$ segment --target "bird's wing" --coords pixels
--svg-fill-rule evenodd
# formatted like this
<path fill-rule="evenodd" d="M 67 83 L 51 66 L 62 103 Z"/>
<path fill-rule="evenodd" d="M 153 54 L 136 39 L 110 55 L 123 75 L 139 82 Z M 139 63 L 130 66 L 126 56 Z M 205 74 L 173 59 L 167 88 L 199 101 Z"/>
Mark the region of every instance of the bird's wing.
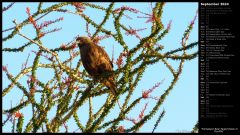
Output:
<path fill-rule="evenodd" d="M 111 66 L 111 71 L 113 67 L 113 64 L 105 50 L 100 46 L 96 45 L 95 44 L 97 51 L 98 49 L 99 54 L 99 58 L 102 58 L 100 59 L 106 62 L 104 63 Z"/>
<path fill-rule="evenodd" d="M 98 68 L 97 70 L 96 65 L 94 61 L 95 57 L 94 59 L 94 51 L 92 51 L 90 47 L 86 46 L 84 46 L 84 47 L 80 49 L 81 53 L 81 57 L 82 63 L 87 72 L 92 76 L 98 74 Z"/>

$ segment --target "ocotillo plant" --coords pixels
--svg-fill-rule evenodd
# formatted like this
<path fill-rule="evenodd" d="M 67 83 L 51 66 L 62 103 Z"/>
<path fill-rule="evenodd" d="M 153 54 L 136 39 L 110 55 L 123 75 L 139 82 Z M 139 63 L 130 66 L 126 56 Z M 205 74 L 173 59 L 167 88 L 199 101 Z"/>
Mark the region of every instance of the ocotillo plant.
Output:
<path fill-rule="evenodd" d="M 165 3 L 161 2 L 154 3 L 151 8 L 151 13 L 146 13 L 138 9 L 127 6 L 115 7 L 115 3 L 105 3 L 105 6 L 101 6 L 97 3 L 66 2 L 58 3 L 52 3 L 51 6 L 45 7 L 43 1 L 39 3 L 30 3 L 38 6 L 35 10 L 30 6 L 25 9 L 25 18 L 10 20 L 14 26 L 3 30 L 3 47 L 2 49 L 3 55 L 8 54 L 16 55 L 16 58 L 22 54 L 28 54 L 19 72 L 15 74 L 11 73 L 7 64 L 2 66 L 2 70 L 5 74 L 4 81 L 8 80 L 9 84 L 2 91 L 2 98 L 4 104 L 4 98 L 14 91 L 22 91 L 22 96 L 18 104 L 10 106 L 2 111 L 3 115 L 7 119 L 3 119 L 2 128 L 8 123 L 12 124 L 12 132 L 60 132 L 60 128 L 64 128 L 66 132 L 138 132 L 142 126 L 153 118 L 153 116 L 158 115 L 158 119 L 154 120 L 153 126 L 149 132 L 154 132 L 166 112 L 164 110 L 159 114 L 156 112 L 159 110 L 179 79 L 183 69 L 184 62 L 189 61 L 197 57 L 199 51 L 188 53 L 187 51 L 197 46 L 198 42 L 187 43 L 189 38 L 198 14 L 197 12 L 184 31 L 182 31 L 181 43 L 176 48 L 169 51 L 163 51 L 165 45 L 159 45 L 160 41 L 169 34 L 173 22 L 170 19 L 168 24 L 164 25 L 162 19 Z M 112 63 L 115 64 L 113 73 L 116 81 L 117 92 L 117 96 L 111 96 L 108 89 L 102 84 L 92 79 L 82 66 L 79 49 L 75 41 L 76 37 L 81 36 L 84 31 L 91 40 L 96 44 L 101 45 L 100 42 L 107 40 L 116 42 L 116 46 L 120 47 L 121 52 L 115 60 L 113 56 L 109 55 L 112 59 Z M 154 86 L 146 90 L 142 91 L 141 96 L 137 97 L 133 95 L 138 91 L 137 86 L 141 85 L 142 78 L 148 67 L 157 63 L 163 63 L 172 75 L 172 79 L 170 83 L 159 96 L 150 94 L 164 83 L 164 78 L 155 84 L 150 83 Z M 44 38 L 50 37 L 50 40 L 57 40 L 61 38 L 53 35 L 65 27 L 52 27 L 64 21 L 77 21 L 75 20 L 68 20 L 64 16 L 72 15 L 76 16 L 86 23 L 72 39 L 67 43 L 58 44 L 55 48 L 48 44 L 43 42 Z M 146 28 L 135 29 L 135 26 L 128 26 L 121 21 L 127 21 L 133 19 L 139 19 L 139 21 L 144 21 L 150 25 L 150 32 L 144 36 L 139 33 L 148 29 Z M 152 102 L 144 103 L 140 112 L 133 118 L 128 116 L 140 103 L 147 99 L 153 99 Z M 103 18 L 99 23 L 86 12 L 91 9 L 95 10 L 94 14 L 98 14 L 98 12 L 103 12 Z M 17 47 L 13 47 L 5 44 L 12 40 L 16 37 L 27 42 L 22 45 L 15 42 Z M 8 12 L 17 4 L 11 3 L 2 9 L 2 13 Z M 125 36 L 136 39 L 137 44 L 133 45 L 126 42 Z M 59 16 L 51 20 L 42 21 L 52 13 L 58 13 Z M 72 118 L 71 124 L 77 125 L 77 131 L 69 131 L 69 122 Z M 173 60 L 178 62 L 177 70 L 167 60 Z M 103 104 L 94 104 L 95 98 L 101 98 Z M 29 106 L 31 111 L 27 116 L 23 110 Z M 125 126 L 123 121 L 129 121 L 134 124 L 130 126 Z M 31 32 L 24 30 L 25 27 L 33 29 Z M 137 18 L 132 18 L 129 14 L 136 14 Z M 149 104 L 153 107 L 146 113 Z M 81 121 L 82 118 L 87 119 L 86 124 Z M 43 80 L 41 74 L 48 74 Z M 119 110 L 114 112 L 114 116 L 110 115 L 113 110 Z M 45 72 L 38 73 L 42 68 Z M 109 24 L 111 24 L 113 29 L 109 29 Z M 88 109 L 80 110 L 83 106 Z M 111 55 L 115 55 L 114 51 L 114 47 Z M 53 76 L 50 79 L 50 72 Z"/>

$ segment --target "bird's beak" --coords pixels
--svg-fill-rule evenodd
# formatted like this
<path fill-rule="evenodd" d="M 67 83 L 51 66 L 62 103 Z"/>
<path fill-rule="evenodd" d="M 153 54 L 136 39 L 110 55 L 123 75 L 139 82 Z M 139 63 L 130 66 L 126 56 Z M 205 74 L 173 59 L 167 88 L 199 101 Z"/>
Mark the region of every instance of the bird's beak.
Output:
<path fill-rule="evenodd" d="M 77 45 L 81 44 L 81 42 L 82 41 L 78 40 L 76 42 Z"/>

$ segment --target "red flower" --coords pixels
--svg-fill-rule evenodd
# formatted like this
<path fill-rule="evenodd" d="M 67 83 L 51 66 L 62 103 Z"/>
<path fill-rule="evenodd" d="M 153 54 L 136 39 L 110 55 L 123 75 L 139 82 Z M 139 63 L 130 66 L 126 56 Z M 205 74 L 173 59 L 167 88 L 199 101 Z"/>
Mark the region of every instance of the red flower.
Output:
<path fill-rule="evenodd" d="M 76 51 L 72 51 L 70 52 L 71 56 L 71 57 L 75 57 L 78 56 L 78 52 Z"/>
<path fill-rule="evenodd" d="M 152 11 L 151 10 L 151 14 L 141 12 L 141 13 L 147 15 L 145 16 L 139 16 L 136 18 L 148 18 L 146 22 L 146 23 L 153 22 L 159 22 L 159 18 L 155 16 L 154 12 Z M 149 8 L 153 9 L 152 4 L 150 5 L 151 7 Z"/>
<path fill-rule="evenodd" d="M 139 115 L 139 119 L 142 119 L 144 115 L 144 113 L 147 107 L 148 103 L 146 103 L 144 107 L 141 111 Z"/>
<path fill-rule="evenodd" d="M 148 16 L 139 16 L 136 18 L 148 18 L 146 22 L 145 23 L 153 22 L 158 21 L 160 21 L 158 19 L 154 14 L 154 12 L 150 13 L 152 14 L 143 13 Z"/>
<path fill-rule="evenodd" d="M 23 116 L 19 111 L 14 114 L 15 118 L 21 118 Z"/>
<path fill-rule="evenodd" d="M 120 133 L 124 133 L 125 131 L 124 126 L 119 126 L 118 129 L 119 134 Z"/>
<path fill-rule="evenodd" d="M 30 78 L 27 80 L 28 87 L 30 87 L 30 83 L 34 84 L 33 85 L 31 89 L 30 88 L 30 92 L 31 94 L 35 93 L 36 90 L 36 86 L 39 82 L 39 80 L 38 80 L 34 77 L 30 75 L 26 75 Z"/>
<path fill-rule="evenodd" d="M 28 7 L 26 8 L 26 12 L 28 15 L 28 19 L 30 23 L 32 23 L 35 29 L 40 31 L 40 29 L 41 29 L 48 26 L 48 25 L 52 24 L 56 22 L 57 22 L 61 21 L 65 18 L 61 17 L 53 21 L 52 20 L 43 22 L 40 26 L 38 24 L 37 26 L 36 19 L 35 21 L 30 12 L 30 8 Z M 54 29 L 49 31 L 43 32 L 39 32 L 38 37 L 40 38 L 44 36 L 49 33 L 55 32 L 61 30 L 61 28 L 56 28 Z"/>
<path fill-rule="evenodd" d="M 123 10 L 126 10 L 134 13 L 138 13 L 139 11 L 136 9 L 126 6 L 121 6 L 123 7 L 118 8 L 113 11 L 113 13 L 119 13 Z M 132 19 L 132 18 L 125 14 L 122 15 L 126 16 L 128 19 Z"/>
<path fill-rule="evenodd" d="M 66 45 L 64 44 L 63 43 L 60 47 L 60 48 L 65 49 L 66 49 Z"/>
<path fill-rule="evenodd" d="M 72 81 L 72 78 L 70 77 L 63 77 L 63 81 L 64 79 L 63 83 L 67 85 L 68 87 Z"/>
<path fill-rule="evenodd" d="M 157 97 L 151 97 L 149 94 L 155 90 L 156 88 L 160 86 L 160 84 L 163 84 L 161 83 L 165 80 L 164 79 L 160 82 L 159 82 L 153 86 L 153 87 L 146 91 L 143 91 L 142 96 L 144 99 L 149 98 L 157 99 L 155 98 Z"/>
<path fill-rule="evenodd" d="M 118 13 L 122 10 L 127 10 L 134 13 L 136 13 L 140 12 L 136 9 L 126 6 L 121 6 L 123 7 L 118 8 L 113 11 L 114 13 Z"/>
<path fill-rule="evenodd" d="M 104 36 L 97 36 L 93 39 L 92 39 L 95 44 L 98 44 L 100 40 L 101 41 L 102 40 L 110 37 L 110 35 L 106 35 Z M 91 38 L 91 37 L 90 36 L 90 38 Z"/>
<path fill-rule="evenodd" d="M 52 20 L 48 21 L 44 21 L 39 27 L 39 29 L 41 29 L 45 27 L 47 27 L 51 24 L 61 21 L 65 18 L 61 17 L 53 21 Z"/>
<path fill-rule="evenodd" d="M 141 31 L 146 29 L 148 28 L 138 29 L 134 29 L 130 26 L 128 27 L 131 29 L 127 30 L 128 31 L 124 34 L 129 35 L 135 35 L 138 39 L 142 39 L 141 38 L 137 33 L 139 31 Z"/>
<path fill-rule="evenodd" d="M 137 124 L 137 120 L 133 118 L 130 118 L 126 117 L 125 119 L 132 122 L 133 124 Z"/>
<path fill-rule="evenodd" d="M 123 58 L 121 54 L 120 56 L 117 60 L 116 63 L 119 69 L 120 67 L 121 69 L 123 62 Z"/>
<path fill-rule="evenodd" d="M 6 66 L 2 66 L 2 70 L 6 72 L 7 72 L 7 64 Z"/>
<path fill-rule="evenodd" d="M 116 63 L 119 69 L 120 68 L 121 68 L 123 64 L 123 57 L 124 57 L 128 56 L 128 52 L 124 52 L 126 51 L 122 52 L 116 62 Z"/>
<path fill-rule="evenodd" d="M 39 30 L 39 28 L 36 23 L 36 22 L 33 18 L 30 12 L 30 8 L 28 6 L 26 9 L 26 13 L 27 13 L 29 18 L 29 22 L 31 22 L 35 28 L 35 29 Z"/>
<path fill-rule="evenodd" d="M 193 26 L 197 18 L 198 14 L 198 10 L 197 10 L 195 15 L 193 19 L 190 24 L 191 28 Z"/>
<path fill-rule="evenodd" d="M 28 16 L 31 16 L 30 9 L 28 6 L 26 9 L 26 14 L 27 12 Z"/>
<path fill-rule="evenodd" d="M 145 110 L 146 110 L 148 103 L 146 103 L 144 107 L 141 111 L 137 119 L 125 117 L 127 118 L 124 119 L 130 121 L 134 124 L 136 124 L 143 118 Z M 142 126 L 142 125 L 141 124 L 141 126 Z"/>
<path fill-rule="evenodd" d="M 75 43 L 71 45 L 71 49 L 74 49 L 78 47 L 76 43 Z"/>
<path fill-rule="evenodd" d="M 142 93 L 142 97 L 144 98 L 148 98 L 149 96 L 149 92 L 145 91 Z"/>
<path fill-rule="evenodd" d="M 73 2 L 73 4 L 76 8 L 78 11 L 79 12 L 83 12 L 85 9 L 85 7 L 82 2 Z"/>

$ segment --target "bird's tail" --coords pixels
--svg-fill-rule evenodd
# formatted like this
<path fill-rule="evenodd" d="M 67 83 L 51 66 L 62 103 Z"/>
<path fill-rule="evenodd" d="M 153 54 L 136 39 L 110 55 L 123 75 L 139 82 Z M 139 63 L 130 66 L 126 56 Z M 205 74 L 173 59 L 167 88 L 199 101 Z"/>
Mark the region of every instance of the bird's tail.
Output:
<path fill-rule="evenodd" d="M 116 90 L 116 85 L 114 81 L 112 79 L 108 79 L 110 80 L 104 82 L 106 86 L 110 89 L 111 93 L 115 96 L 117 95 L 117 90 L 116 92 L 117 88 Z"/>
<path fill-rule="evenodd" d="M 116 87 L 112 87 L 112 89 L 110 86 L 110 89 L 113 95 L 116 96 L 117 94 Z"/>

